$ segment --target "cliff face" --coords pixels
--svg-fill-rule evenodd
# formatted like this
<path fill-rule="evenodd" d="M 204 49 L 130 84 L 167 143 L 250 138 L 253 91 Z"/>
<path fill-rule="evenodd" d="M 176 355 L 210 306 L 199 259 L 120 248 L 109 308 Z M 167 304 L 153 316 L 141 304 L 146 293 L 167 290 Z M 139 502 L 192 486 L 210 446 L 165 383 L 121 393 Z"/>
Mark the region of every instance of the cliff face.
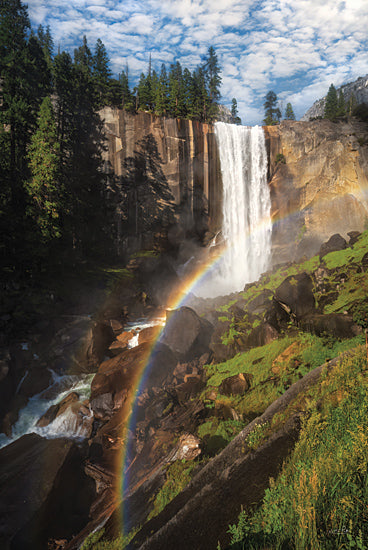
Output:
<path fill-rule="evenodd" d="M 274 221 L 273 240 L 274 258 L 276 262 L 308 256 L 317 253 L 321 243 L 335 233 L 340 233 L 346 238 L 348 232 L 355 230 L 362 231 L 367 217 L 368 167 L 367 126 L 357 120 L 335 123 L 325 120 L 310 122 L 298 122 L 284 121 L 278 126 L 264 128 L 270 156 L 269 172 L 272 206 L 272 216 Z M 282 155 L 281 161 L 277 162 L 277 154 Z"/>
<path fill-rule="evenodd" d="M 348 231 L 363 230 L 368 212 L 368 131 L 365 124 L 353 119 L 346 122 L 333 123 L 327 120 L 307 122 L 283 121 L 279 126 L 264 127 L 269 155 L 269 182 L 271 193 L 273 228 L 273 253 L 274 263 L 291 260 L 317 253 L 322 242 L 327 240 L 333 233 L 341 233 L 346 239 Z M 116 181 L 122 186 L 129 176 L 129 161 L 140 155 L 144 155 L 146 164 L 159 166 L 158 172 L 174 198 L 176 219 L 180 228 L 179 235 L 195 235 L 202 238 L 208 228 L 214 232 L 221 228 L 222 186 L 218 151 L 213 126 L 194 121 L 169 119 L 142 112 L 134 115 L 118 109 L 106 108 L 101 112 L 107 140 L 104 156 L 105 170 L 111 182 Z M 282 162 L 277 162 L 277 155 L 283 155 Z"/>
<path fill-rule="evenodd" d="M 337 89 L 338 93 L 342 91 L 344 98 L 345 102 L 347 103 L 353 95 L 357 104 L 364 103 L 368 103 L 368 75 L 358 78 L 356 81 L 346 84 Z M 301 121 L 308 121 L 313 118 L 318 117 L 323 117 L 326 99 L 326 96 L 325 96 L 314 103 L 310 109 L 305 113 L 301 119 Z"/>
<path fill-rule="evenodd" d="M 104 155 L 105 171 L 111 181 L 115 180 L 123 184 L 127 176 L 129 161 L 140 155 L 144 155 L 149 165 L 157 164 L 161 173 L 161 178 L 170 191 L 175 203 L 175 216 L 180 228 L 186 233 L 202 236 L 209 226 L 220 223 L 221 213 L 220 207 L 221 199 L 221 180 L 217 148 L 212 125 L 205 124 L 195 121 L 170 119 L 143 112 L 132 114 L 116 108 L 106 108 L 99 112 L 104 124 L 107 143 Z"/>

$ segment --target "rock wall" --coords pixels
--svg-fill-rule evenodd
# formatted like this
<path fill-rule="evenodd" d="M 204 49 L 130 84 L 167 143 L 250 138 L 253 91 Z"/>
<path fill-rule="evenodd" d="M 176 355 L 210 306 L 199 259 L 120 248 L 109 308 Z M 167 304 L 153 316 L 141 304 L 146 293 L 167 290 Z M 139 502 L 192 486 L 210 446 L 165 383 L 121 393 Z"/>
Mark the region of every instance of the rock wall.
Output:
<path fill-rule="evenodd" d="M 318 252 L 320 245 L 335 233 L 340 233 L 347 239 L 347 233 L 354 230 L 363 231 L 368 213 L 368 132 L 367 125 L 355 119 L 336 123 L 325 120 L 306 122 L 283 121 L 279 126 L 264 127 L 269 157 L 269 181 L 271 192 L 273 227 L 273 253 L 274 263 L 298 259 L 305 255 L 310 256 Z M 154 146 L 163 176 L 175 200 L 177 221 L 180 229 L 179 236 L 196 236 L 202 239 L 208 229 L 214 232 L 222 227 L 222 187 L 219 157 L 213 126 L 195 121 L 170 119 L 143 112 L 132 114 L 116 108 L 106 108 L 101 111 L 106 133 L 105 170 L 111 180 L 123 182 L 127 171 L 126 162 L 140 151 L 144 155 L 150 155 L 149 150 Z M 282 155 L 281 161 L 277 162 L 277 155 Z"/>
<path fill-rule="evenodd" d="M 320 244 L 336 232 L 346 237 L 351 230 L 363 231 L 368 213 L 368 168 L 367 125 L 351 118 L 348 122 L 335 123 L 325 120 L 306 122 L 283 121 L 280 125 L 265 128 L 266 137 L 269 154 L 269 177 L 271 192 L 273 227 L 273 251 L 274 263 L 313 255 L 319 251 Z M 277 163 L 277 155 L 282 155 Z"/>
<path fill-rule="evenodd" d="M 341 89 L 343 94 L 345 102 L 347 103 L 353 95 L 357 104 L 364 103 L 368 103 L 368 75 L 358 78 L 356 81 L 346 84 L 337 89 L 338 95 Z M 326 95 L 324 97 L 316 101 L 304 115 L 301 119 L 301 121 L 308 121 L 316 117 L 323 117 L 326 99 Z"/>
<path fill-rule="evenodd" d="M 221 179 L 217 149 L 213 126 L 195 121 L 166 118 L 143 112 L 132 114 L 120 109 L 107 107 L 99 113 L 104 124 L 107 142 L 104 154 L 105 170 L 110 179 L 123 181 L 126 176 L 126 161 L 140 152 L 148 154 L 149 147 L 154 149 L 164 177 L 173 196 L 176 207 L 176 217 L 180 227 L 187 233 L 202 236 L 208 228 L 215 229 L 221 222 Z"/>

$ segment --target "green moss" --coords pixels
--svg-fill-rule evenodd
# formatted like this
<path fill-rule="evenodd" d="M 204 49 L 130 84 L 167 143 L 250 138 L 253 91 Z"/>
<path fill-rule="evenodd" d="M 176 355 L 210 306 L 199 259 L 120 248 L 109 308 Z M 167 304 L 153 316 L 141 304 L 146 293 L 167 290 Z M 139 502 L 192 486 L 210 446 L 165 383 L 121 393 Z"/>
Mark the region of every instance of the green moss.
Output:
<path fill-rule="evenodd" d="M 184 460 L 178 460 L 167 467 L 166 474 L 166 481 L 156 495 L 153 504 L 153 508 L 148 518 L 151 519 L 160 513 L 166 506 L 172 500 L 184 489 L 191 479 L 191 474 L 196 464 L 195 462 L 188 462 Z"/>

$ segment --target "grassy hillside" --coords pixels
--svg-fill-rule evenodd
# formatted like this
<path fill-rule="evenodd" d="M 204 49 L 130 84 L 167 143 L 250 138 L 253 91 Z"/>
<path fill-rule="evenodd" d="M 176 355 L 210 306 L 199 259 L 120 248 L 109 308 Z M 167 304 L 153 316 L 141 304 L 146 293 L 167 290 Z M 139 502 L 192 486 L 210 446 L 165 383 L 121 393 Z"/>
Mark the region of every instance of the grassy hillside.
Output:
<path fill-rule="evenodd" d="M 254 419 L 258 417 L 289 388 L 314 368 L 327 364 L 319 384 L 297 395 L 286 409 L 274 415 L 271 421 L 256 425 L 246 438 L 248 453 L 254 452 L 292 417 L 297 415 L 301 423 L 300 438 L 276 479 L 270 479 L 263 501 L 242 512 L 229 528 L 232 549 L 301 548 L 366 548 L 368 533 L 368 494 L 367 467 L 368 433 L 366 428 L 367 406 L 367 361 L 364 330 L 368 323 L 368 263 L 365 258 L 368 247 L 368 232 L 364 232 L 354 246 L 297 264 L 284 265 L 265 274 L 256 282 L 247 286 L 243 292 L 230 296 L 219 305 L 209 302 L 203 307 L 203 314 L 215 320 L 215 340 L 213 360 L 203 368 L 202 378 L 206 387 L 193 398 L 205 404 L 206 415 L 197 423 L 196 434 L 201 440 L 202 456 L 194 463 L 177 462 L 167 467 L 165 483 L 152 498 L 153 508 L 149 519 L 157 515 L 178 495 L 197 473 Z M 122 538 L 114 542 L 101 542 L 100 532 L 84 544 L 83 549 L 110 550 L 127 546 Z M 226 382 L 239 375 L 246 382 L 244 391 L 226 391 Z M 300 310 L 300 303 L 308 296 L 309 309 Z"/>

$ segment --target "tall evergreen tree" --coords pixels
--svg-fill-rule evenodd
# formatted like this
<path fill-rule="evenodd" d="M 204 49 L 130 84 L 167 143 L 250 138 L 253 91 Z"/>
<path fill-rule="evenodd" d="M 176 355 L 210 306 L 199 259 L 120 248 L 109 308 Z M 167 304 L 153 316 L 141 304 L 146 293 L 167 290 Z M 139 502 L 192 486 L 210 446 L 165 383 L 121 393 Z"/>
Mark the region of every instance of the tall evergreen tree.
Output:
<path fill-rule="evenodd" d="M 220 88 L 222 80 L 220 74 L 221 74 L 221 70 L 218 62 L 218 58 L 214 48 L 211 46 L 208 50 L 207 56 L 205 61 L 204 68 L 205 73 L 207 82 L 209 99 L 209 111 L 207 114 L 208 118 L 211 119 L 215 118 L 218 110 L 217 103 L 221 95 L 220 92 Z"/>
<path fill-rule="evenodd" d="M 265 98 L 264 106 L 265 110 L 265 114 L 264 123 L 267 125 L 274 125 L 278 123 L 281 117 L 281 113 L 280 110 L 277 106 L 277 96 L 274 91 L 269 91 Z"/>
<path fill-rule="evenodd" d="M 43 240 L 48 241 L 61 236 L 60 215 L 62 208 L 62 191 L 59 176 L 60 148 L 57 139 L 57 129 L 51 99 L 47 96 L 41 104 L 37 130 L 32 136 L 28 154 L 31 172 L 31 177 L 26 183 L 26 189 L 30 197 L 30 204 L 28 212 L 36 222 Z"/>
<path fill-rule="evenodd" d="M 334 120 L 336 117 L 338 113 L 338 100 L 337 93 L 336 89 L 333 84 L 331 84 L 328 91 L 326 98 L 324 113 L 324 118 L 326 118 L 330 120 Z"/>
<path fill-rule="evenodd" d="M 97 103 L 98 107 L 102 107 L 106 104 L 108 100 L 109 84 L 112 72 L 109 67 L 109 60 L 105 46 L 99 38 L 96 43 L 94 55 L 92 59 L 92 67 L 93 83 L 95 87 L 97 98 Z"/>
<path fill-rule="evenodd" d="M 339 117 L 345 116 L 346 112 L 346 108 L 344 96 L 342 89 L 340 89 L 338 98 L 337 115 Z"/>
<path fill-rule="evenodd" d="M 231 114 L 233 123 L 237 124 L 241 124 L 241 120 L 239 116 L 238 115 L 238 111 L 237 102 L 236 98 L 232 98 Z"/>
<path fill-rule="evenodd" d="M 184 118 L 186 115 L 186 108 L 184 91 L 183 80 L 183 74 L 181 65 L 179 61 L 176 61 L 176 63 L 170 66 L 169 79 L 169 110 L 171 115 L 178 118 Z"/>
<path fill-rule="evenodd" d="M 28 262 L 27 252 L 25 248 L 26 220 L 25 216 L 26 198 L 24 183 L 29 174 L 26 152 L 30 137 L 36 126 L 37 114 L 42 98 L 49 91 L 44 89 L 48 81 L 46 64 L 41 47 L 36 37 L 30 35 L 30 25 L 26 7 L 18 0 L 1 0 L 0 5 L 0 139 L 1 144 L 0 163 L 2 169 L 0 175 L 0 230 L 2 237 L 5 254 L 14 263 Z"/>
<path fill-rule="evenodd" d="M 285 119 L 288 120 L 295 120 L 295 116 L 291 103 L 287 103 L 285 111 Z"/>
<path fill-rule="evenodd" d="M 155 101 L 156 109 L 156 113 L 161 116 L 167 114 L 168 106 L 168 79 L 165 65 L 166 64 L 162 63 Z"/>
<path fill-rule="evenodd" d="M 133 106 L 133 99 L 132 94 L 130 90 L 129 83 L 129 72 L 128 65 L 126 65 L 126 69 L 122 71 L 122 72 L 119 78 L 120 83 L 121 87 L 121 103 L 123 108 L 128 110 L 132 110 Z"/>
<path fill-rule="evenodd" d="M 54 46 L 53 39 L 51 33 L 50 27 L 48 24 L 45 31 L 44 27 L 40 24 L 37 31 L 37 36 L 45 57 L 49 69 L 51 72 L 52 66 L 53 52 Z"/>

